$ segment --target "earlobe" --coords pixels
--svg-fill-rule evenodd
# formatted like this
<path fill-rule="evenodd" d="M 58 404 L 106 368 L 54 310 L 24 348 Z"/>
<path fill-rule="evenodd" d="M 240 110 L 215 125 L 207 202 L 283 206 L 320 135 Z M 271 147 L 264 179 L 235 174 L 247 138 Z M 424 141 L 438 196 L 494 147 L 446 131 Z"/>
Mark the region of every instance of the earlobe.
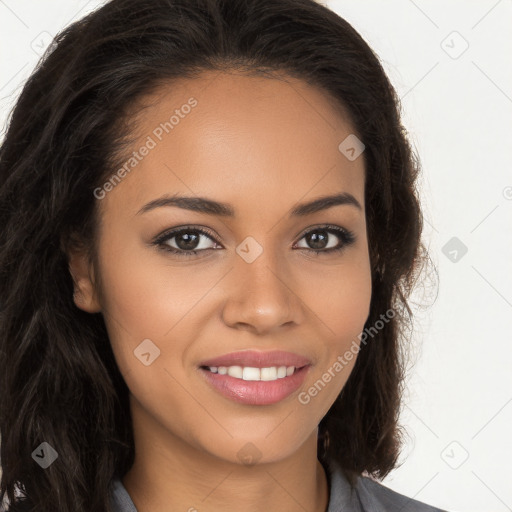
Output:
<path fill-rule="evenodd" d="M 69 265 L 69 270 L 74 283 L 73 301 L 78 308 L 90 313 L 96 313 L 101 311 L 101 306 L 99 303 L 94 282 L 94 271 L 84 251 L 68 251 Z"/>

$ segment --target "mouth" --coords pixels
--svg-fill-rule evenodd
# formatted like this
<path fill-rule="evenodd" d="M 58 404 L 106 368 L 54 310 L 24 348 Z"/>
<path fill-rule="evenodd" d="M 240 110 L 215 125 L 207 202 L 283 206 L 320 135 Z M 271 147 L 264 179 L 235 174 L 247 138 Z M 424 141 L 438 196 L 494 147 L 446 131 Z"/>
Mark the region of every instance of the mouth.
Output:
<path fill-rule="evenodd" d="M 247 405 L 269 405 L 277 403 L 291 396 L 301 387 L 312 364 L 308 364 L 300 367 L 290 366 L 275 366 L 261 368 L 244 366 L 214 367 L 203 365 L 199 367 L 200 374 L 211 388 L 225 398 L 235 403 Z"/>

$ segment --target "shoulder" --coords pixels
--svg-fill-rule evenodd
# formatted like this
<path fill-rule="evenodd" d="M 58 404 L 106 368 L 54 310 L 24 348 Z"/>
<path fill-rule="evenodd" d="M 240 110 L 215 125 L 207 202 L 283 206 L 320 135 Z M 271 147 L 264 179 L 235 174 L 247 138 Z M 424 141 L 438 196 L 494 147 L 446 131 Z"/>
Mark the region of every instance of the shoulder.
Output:
<path fill-rule="evenodd" d="M 400 510 L 403 512 L 447 512 L 440 509 L 401 494 L 366 476 L 359 476 L 357 480 L 356 487 L 359 499 L 364 506 L 364 511 L 393 511 Z"/>
<path fill-rule="evenodd" d="M 113 512 L 138 512 L 131 498 L 123 484 L 120 478 L 116 476 L 111 482 L 110 495 L 110 504 Z"/>
<path fill-rule="evenodd" d="M 326 468 L 328 472 L 330 483 L 330 498 L 328 512 L 348 511 L 355 512 L 447 512 L 443 510 L 403 495 L 387 487 L 381 483 L 367 476 L 360 475 L 356 477 L 353 487 L 349 482 L 346 474 L 337 461 L 332 459 L 327 462 Z"/>

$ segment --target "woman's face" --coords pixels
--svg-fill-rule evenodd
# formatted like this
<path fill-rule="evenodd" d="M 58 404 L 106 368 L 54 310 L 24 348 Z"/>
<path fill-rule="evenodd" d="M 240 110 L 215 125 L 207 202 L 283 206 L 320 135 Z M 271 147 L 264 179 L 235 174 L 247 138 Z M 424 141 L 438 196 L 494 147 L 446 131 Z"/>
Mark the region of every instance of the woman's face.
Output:
<path fill-rule="evenodd" d="M 347 381 L 356 359 L 343 356 L 355 347 L 370 310 L 371 283 L 364 200 L 364 154 L 354 159 L 351 151 L 339 146 L 354 130 L 322 92 L 296 79 L 281 80 L 222 73 L 205 73 L 199 78 L 170 85 L 151 98 L 151 105 L 139 113 L 138 140 L 131 148 L 124 171 L 113 170 L 113 184 L 96 191 L 102 221 L 98 258 L 103 287 L 100 303 L 83 287 L 82 309 L 103 313 L 116 360 L 130 390 L 133 422 L 163 446 L 179 443 L 228 461 L 256 459 L 264 463 L 291 455 L 312 435 Z M 242 380 L 233 368 L 226 377 L 200 367 L 205 361 L 239 351 L 271 352 L 279 350 L 293 353 L 309 363 L 298 375 L 260 382 Z M 258 368 L 244 373 L 247 378 L 280 376 L 279 370 L 258 370 L 274 366 L 270 360 L 229 365 Z M 230 215 L 209 203 L 175 204 L 153 203 L 163 198 L 186 196 L 229 205 Z M 324 204 L 322 208 L 298 208 L 323 196 L 344 195 L 352 200 Z M 354 233 L 352 243 L 335 231 L 325 231 L 327 225 Z M 162 238 L 170 229 L 188 227 L 185 231 Z M 198 251 L 191 255 L 176 254 L 167 249 Z"/>

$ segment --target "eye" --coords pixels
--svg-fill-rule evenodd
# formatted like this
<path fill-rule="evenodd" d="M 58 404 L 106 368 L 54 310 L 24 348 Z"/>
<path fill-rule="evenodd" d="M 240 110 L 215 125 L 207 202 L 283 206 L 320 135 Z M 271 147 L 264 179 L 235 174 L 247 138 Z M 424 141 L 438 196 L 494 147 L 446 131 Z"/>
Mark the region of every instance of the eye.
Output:
<path fill-rule="evenodd" d="M 188 257 L 195 255 L 199 252 L 218 249 L 222 247 L 216 243 L 213 232 L 205 228 L 200 228 L 192 226 L 183 226 L 185 227 L 175 228 L 160 235 L 152 244 L 180 257 Z M 330 225 L 323 225 L 309 230 L 302 236 L 300 240 L 305 239 L 307 244 L 313 247 L 297 247 L 303 249 L 316 254 L 337 252 L 354 243 L 356 238 L 354 233 L 338 226 Z M 211 240 L 214 246 L 208 246 L 208 241 L 201 243 L 201 237 Z M 338 241 L 336 244 L 336 237 Z"/>
<path fill-rule="evenodd" d="M 300 240 L 305 239 L 307 244 L 312 248 L 304 247 L 308 250 L 317 254 L 324 253 L 331 253 L 340 251 L 344 249 L 355 242 L 355 237 L 354 233 L 338 226 L 330 225 L 326 225 L 322 226 L 319 226 L 306 232 Z M 336 243 L 336 238 L 338 238 L 338 243 Z"/>
<path fill-rule="evenodd" d="M 198 252 L 214 249 L 213 247 L 208 247 L 200 243 L 201 237 L 207 238 L 214 242 L 214 236 L 212 232 L 204 228 L 199 228 L 191 226 L 186 226 L 178 229 L 174 229 L 163 234 L 155 240 L 154 244 L 178 256 L 187 256 L 194 255 Z M 174 243 L 172 239 L 176 239 Z"/>

